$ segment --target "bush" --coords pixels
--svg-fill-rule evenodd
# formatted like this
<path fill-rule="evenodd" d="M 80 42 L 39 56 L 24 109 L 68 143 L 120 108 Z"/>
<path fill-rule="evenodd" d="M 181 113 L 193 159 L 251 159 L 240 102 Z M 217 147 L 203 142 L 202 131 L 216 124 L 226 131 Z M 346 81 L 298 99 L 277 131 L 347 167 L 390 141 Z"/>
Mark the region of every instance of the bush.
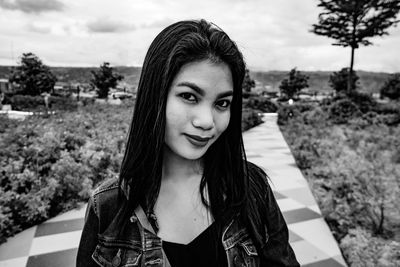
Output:
<path fill-rule="evenodd" d="M 45 111 L 46 109 L 44 99 L 42 96 L 17 95 L 16 95 L 15 95 L 10 98 L 9 102 L 12 106 L 12 110 L 27 111 Z M 67 98 L 55 96 L 49 96 L 49 107 L 53 110 L 75 110 L 77 107 L 77 102 L 71 98 Z"/>
<path fill-rule="evenodd" d="M 268 113 L 275 112 L 279 109 L 278 108 L 277 104 L 276 104 L 267 98 L 262 96 L 256 96 L 258 97 L 253 96 L 248 98 L 248 100 L 244 105 L 245 108 L 251 108 L 257 110 L 261 111 L 259 112 Z"/>
<path fill-rule="evenodd" d="M 388 79 L 383 86 L 380 91 L 381 98 L 386 97 L 387 97 L 394 100 L 396 99 L 400 99 L 400 73 L 395 73 L 397 74 L 392 74 Z"/>
<path fill-rule="evenodd" d="M 378 266 L 383 267 L 400 266 L 400 243 L 395 241 L 389 243 L 385 240 L 381 238 L 375 237 L 366 231 L 360 228 L 359 228 L 349 230 L 349 232 L 342 241 L 340 245 L 345 257 L 350 265 L 355 267 L 358 266 Z"/>
<path fill-rule="evenodd" d="M 311 104 L 298 103 L 291 105 L 285 104 L 287 105 L 281 105 L 278 110 L 278 119 L 277 121 L 278 125 L 285 125 L 290 119 L 299 117 L 302 113 L 314 109 L 314 106 Z"/>
<path fill-rule="evenodd" d="M 375 107 L 374 105 L 373 111 L 374 111 L 379 114 L 383 115 L 394 114 L 400 114 L 400 106 L 398 103 L 394 103 L 392 102 L 390 103 L 384 103 L 386 104 L 378 103 Z"/>
<path fill-rule="evenodd" d="M 346 92 L 347 90 L 348 79 L 349 73 L 349 68 L 342 68 L 339 72 L 333 72 L 332 76 L 331 74 L 330 76 L 329 81 L 330 86 L 337 92 Z M 359 79 L 358 75 L 357 75 L 356 71 L 353 70 L 353 72 L 351 84 L 353 90 L 357 89 L 357 82 Z"/>
<path fill-rule="evenodd" d="M 298 93 L 304 88 L 305 88 L 309 87 L 308 82 L 309 77 L 296 70 L 296 68 L 293 68 L 287 75 L 288 77 L 282 80 L 280 86 L 279 86 L 281 93 L 281 95 L 283 95 L 290 99 L 298 96 Z"/>
<path fill-rule="evenodd" d="M 324 120 L 324 116 L 331 116 L 318 107 L 312 110 L 301 113 L 280 127 L 290 147 L 298 165 L 310 185 L 324 217 L 341 248 L 349 266 L 400 266 L 398 234 L 400 213 L 397 203 L 400 196 L 399 184 L 400 170 L 398 162 L 400 162 L 399 141 L 400 128 L 396 126 L 388 126 L 384 124 L 386 118 L 395 114 L 381 114 L 371 111 L 351 117 L 346 125 L 336 125 L 329 122 L 325 123 L 317 123 Z M 357 107 L 349 98 L 337 100 L 327 105 L 329 110 L 344 101 L 349 102 L 356 111 Z M 353 112 L 342 112 L 346 114 Z"/>
<path fill-rule="evenodd" d="M 55 163 L 51 168 L 50 176 L 56 181 L 55 195 L 51 202 L 52 214 L 56 214 L 62 210 L 70 209 L 76 207 L 78 202 L 89 198 L 92 187 L 91 172 L 89 167 L 75 161 L 68 152 L 62 152 L 60 160 Z"/>
<path fill-rule="evenodd" d="M 373 109 L 377 104 L 377 103 L 373 98 L 373 97 L 367 94 L 356 91 L 353 91 L 349 93 L 348 92 L 347 97 L 355 104 L 356 104 L 359 109 L 362 113 L 366 113 Z"/>
<path fill-rule="evenodd" d="M 343 99 L 334 103 L 330 106 L 329 113 L 330 117 L 334 123 L 339 124 L 346 123 L 350 119 L 360 114 L 360 111 L 358 107 L 351 100 L 347 99 Z"/>
<path fill-rule="evenodd" d="M 262 123 L 262 120 L 260 116 L 256 111 L 249 109 L 243 109 L 242 114 L 242 123 L 241 125 L 242 131 L 245 131 L 249 129 Z"/>
<path fill-rule="evenodd" d="M 62 110 L 64 111 L 68 110 L 73 111 L 71 110 L 76 110 L 78 105 L 77 101 L 71 98 L 55 96 L 50 96 L 49 99 L 49 104 L 52 110 Z"/>
<path fill-rule="evenodd" d="M 328 121 L 329 117 L 328 113 L 324 111 L 321 107 L 317 107 L 313 109 L 304 113 L 303 118 L 304 123 L 315 127 L 319 127 L 326 124 Z"/>
<path fill-rule="evenodd" d="M 10 102 L 11 105 L 13 110 L 26 111 L 31 111 L 35 110 L 44 109 L 45 108 L 45 104 L 44 99 L 42 96 L 38 96 L 20 95 L 15 95 L 11 97 Z"/>

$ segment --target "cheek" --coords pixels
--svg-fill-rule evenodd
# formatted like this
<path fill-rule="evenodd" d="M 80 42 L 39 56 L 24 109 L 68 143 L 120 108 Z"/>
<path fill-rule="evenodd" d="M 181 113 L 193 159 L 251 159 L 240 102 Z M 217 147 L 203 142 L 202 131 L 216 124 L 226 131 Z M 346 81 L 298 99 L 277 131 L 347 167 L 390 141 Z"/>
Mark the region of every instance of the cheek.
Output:
<path fill-rule="evenodd" d="M 216 122 L 216 127 L 219 135 L 221 134 L 225 131 L 229 124 L 230 120 L 230 112 L 227 112 L 223 114 L 220 114 Z"/>
<path fill-rule="evenodd" d="M 186 119 L 186 112 L 183 112 L 182 107 L 178 104 L 173 101 L 169 101 L 168 103 L 167 101 L 166 112 L 166 132 L 169 133 L 180 128 L 184 123 Z"/>

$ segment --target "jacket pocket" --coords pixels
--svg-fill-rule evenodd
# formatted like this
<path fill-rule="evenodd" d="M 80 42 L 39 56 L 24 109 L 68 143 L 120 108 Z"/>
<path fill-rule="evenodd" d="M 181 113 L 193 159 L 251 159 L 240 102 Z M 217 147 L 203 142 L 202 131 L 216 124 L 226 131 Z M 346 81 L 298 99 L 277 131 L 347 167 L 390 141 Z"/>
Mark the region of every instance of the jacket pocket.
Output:
<path fill-rule="evenodd" d="M 141 253 L 133 249 L 124 248 L 116 247 L 108 247 L 101 245 L 97 245 L 95 250 L 92 256 L 93 260 L 100 266 L 105 267 L 125 267 L 138 266 L 140 259 Z"/>
<path fill-rule="evenodd" d="M 240 242 L 237 245 L 238 252 L 238 256 L 234 257 L 234 266 L 239 266 L 254 267 L 259 266 L 259 262 L 260 262 L 256 248 L 250 239 L 248 239 L 248 240 Z"/>
<path fill-rule="evenodd" d="M 238 244 L 244 249 L 245 253 L 246 251 L 247 256 L 252 256 L 250 257 L 258 256 L 258 254 L 256 248 L 253 243 L 249 240 Z"/>

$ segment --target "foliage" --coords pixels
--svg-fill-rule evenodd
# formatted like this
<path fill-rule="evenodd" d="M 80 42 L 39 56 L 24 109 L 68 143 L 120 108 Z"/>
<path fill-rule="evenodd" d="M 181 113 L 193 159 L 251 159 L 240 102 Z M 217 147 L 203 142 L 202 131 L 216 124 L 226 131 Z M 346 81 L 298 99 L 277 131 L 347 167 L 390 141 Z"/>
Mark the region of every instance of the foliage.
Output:
<path fill-rule="evenodd" d="M 347 91 L 347 85 L 349 77 L 349 68 L 343 68 L 338 72 L 333 72 L 333 73 L 329 78 L 329 83 L 332 88 L 338 93 Z M 359 78 L 357 75 L 356 71 L 353 71 L 353 73 L 351 79 L 351 85 L 352 91 L 356 89 Z"/>
<path fill-rule="evenodd" d="M 334 123 L 339 124 L 345 123 L 351 118 L 355 118 L 353 117 L 357 116 L 360 111 L 358 107 L 351 100 L 347 99 L 342 99 L 332 104 L 329 111 L 330 117 Z"/>
<path fill-rule="evenodd" d="M 99 68 L 97 71 L 91 71 L 92 75 L 91 84 L 95 87 L 98 95 L 98 98 L 107 98 L 110 88 L 115 88 L 117 85 L 118 81 L 122 80 L 124 78 L 122 75 L 114 73 L 113 69 L 108 62 L 104 62 Z"/>
<path fill-rule="evenodd" d="M 380 91 L 381 98 L 383 97 L 387 97 L 394 100 L 400 99 L 400 73 L 395 73 L 397 74 L 392 74 L 382 87 Z"/>
<path fill-rule="evenodd" d="M 287 104 L 279 106 L 278 113 L 278 119 L 277 121 L 278 125 L 284 125 L 290 120 L 302 115 L 300 114 L 306 111 L 311 110 L 315 107 L 314 106 L 310 104 L 300 103 L 296 103 L 292 105 Z"/>
<path fill-rule="evenodd" d="M 260 112 L 266 113 L 277 112 L 278 108 L 277 104 L 273 102 L 269 99 L 267 97 L 259 96 L 251 96 L 253 97 L 249 97 L 246 101 L 243 101 L 244 107 L 247 108 L 251 108 L 259 111 Z"/>
<path fill-rule="evenodd" d="M 281 81 L 281 83 L 279 87 L 281 92 L 281 94 L 285 95 L 287 98 L 291 99 L 298 95 L 298 93 L 302 90 L 300 89 L 307 88 L 308 86 L 308 82 L 309 77 L 296 70 L 296 68 L 294 68 L 288 73 L 288 77 Z"/>
<path fill-rule="evenodd" d="M 362 113 L 366 113 L 374 109 L 374 108 L 377 104 L 377 103 L 374 98 L 370 95 L 356 91 L 352 91 L 348 93 L 347 96 L 359 109 Z"/>
<path fill-rule="evenodd" d="M 22 121 L 16 122 L 6 118 L 0 120 L 0 177 L 0 242 L 4 241 L 6 237 L 42 221 L 58 213 L 75 207 L 77 203 L 87 199 L 93 187 L 104 179 L 117 176 L 119 164 L 122 160 L 124 139 L 129 126 L 129 119 L 131 115 L 132 105 L 130 101 L 119 106 L 89 105 L 76 110 L 70 110 L 45 118 L 36 116 L 32 116 Z"/>
<path fill-rule="evenodd" d="M 255 87 L 255 80 L 250 77 L 250 73 L 248 69 L 246 67 L 245 75 L 242 86 L 242 90 L 247 93 L 251 92 L 251 89 Z"/>
<path fill-rule="evenodd" d="M 385 267 L 400 266 L 400 243 L 395 241 L 390 242 L 380 237 L 373 236 L 367 231 L 361 228 L 350 229 L 348 234 L 344 237 L 340 246 L 349 262 L 350 266 L 372 266 L 370 267 L 378 266 Z"/>
<path fill-rule="evenodd" d="M 395 25 L 400 21 L 396 19 L 397 14 L 400 10 L 400 2 L 397 0 L 359 0 L 355 1 L 339 0 L 319 0 L 318 6 L 322 8 L 323 12 L 319 16 L 318 24 L 313 24 L 312 32 L 318 35 L 326 36 L 336 40 L 335 45 L 346 47 L 351 47 L 351 60 L 347 90 L 351 91 L 354 57 L 354 51 L 361 45 L 367 46 L 373 44 L 369 39 L 376 36 L 388 35 L 388 28 Z"/>
<path fill-rule="evenodd" d="M 248 108 L 244 108 L 242 111 L 242 123 L 241 125 L 242 131 L 245 131 L 253 127 L 258 125 L 258 124 L 262 123 L 262 120 L 258 113 L 258 112 Z"/>
<path fill-rule="evenodd" d="M 285 138 L 291 149 L 298 165 L 307 179 L 322 212 L 341 248 L 349 266 L 397 266 L 399 259 L 400 210 L 397 204 L 397 200 L 400 196 L 400 156 L 398 148 L 400 144 L 398 137 L 400 130 L 400 125 L 386 125 L 383 118 L 393 113 L 381 114 L 374 111 L 370 111 L 364 114 L 360 113 L 348 120 L 346 124 L 336 124 L 322 106 L 301 112 L 280 126 Z M 331 103 L 328 108 L 342 101 L 352 102 L 348 99 L 340 99 Z M 386 110 L 378 105 L 374 109 Z M 388 112 L 395 108 L 389 107 Z"/>
<path fill-rule="evenodd" d="M 13 110 L 26 111 L 45 111 L 46 109 L 44 99 L 42 96 L 38 96 L 22 95 L 17 94 L 9 97 L 5 104 L 11 104 Z M 49 106 L 51 110 L 73 110 L 77 109 L 77 103 L 74 99 L 70 98 L 61 97 L 53 96 L 49 96 Z"/>
<path fill-rule="evenodd" d="M 17 83 L 20 87 L 20 94 L 27 95 L 33 95 L 31 96 L 39 95 L 44 92 L 48 92 L 52 91 L 57 80 L 57 79 L 46 65 L 45 66 L 38 57 L 32 53 L 24 53 L 21 58 L 20 65 L 12 69 L 9 81 Z"/>

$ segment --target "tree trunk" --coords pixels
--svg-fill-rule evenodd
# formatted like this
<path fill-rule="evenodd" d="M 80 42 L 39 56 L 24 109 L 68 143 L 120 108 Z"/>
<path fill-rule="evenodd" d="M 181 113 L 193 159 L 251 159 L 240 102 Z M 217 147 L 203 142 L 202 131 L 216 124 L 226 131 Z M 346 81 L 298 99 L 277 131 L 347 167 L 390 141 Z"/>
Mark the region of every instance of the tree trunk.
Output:
<path fill-rule="evenodd" d="M 352 85 L 353 70 L 354 60 L 354 51 L 355 49 L 352 45 L 351 50 L 351 59 L 349 72 L 348 76 L 347 87 L 347 92 L 348 94 L 353 90 Z"/>
<path fill-rule="evenodd" d="M 354 62 L 354 51 L 357 47 L 358 49 L 358 44 L 356 41 L 356 32 L 357 18 L 357 14 L 353 13 L 352 16 L 352 37 L 350 45 L 351 47 L 351 59 L 349 72 L 348 76 L 347 87 L 347 95 L 348 93 L 349 95 L 353 88 L 352 87 L 353 68 Z M 353 7 L 357 10 L 358 1 L 355 1 L 355 5 L 357 6 Z"/>

